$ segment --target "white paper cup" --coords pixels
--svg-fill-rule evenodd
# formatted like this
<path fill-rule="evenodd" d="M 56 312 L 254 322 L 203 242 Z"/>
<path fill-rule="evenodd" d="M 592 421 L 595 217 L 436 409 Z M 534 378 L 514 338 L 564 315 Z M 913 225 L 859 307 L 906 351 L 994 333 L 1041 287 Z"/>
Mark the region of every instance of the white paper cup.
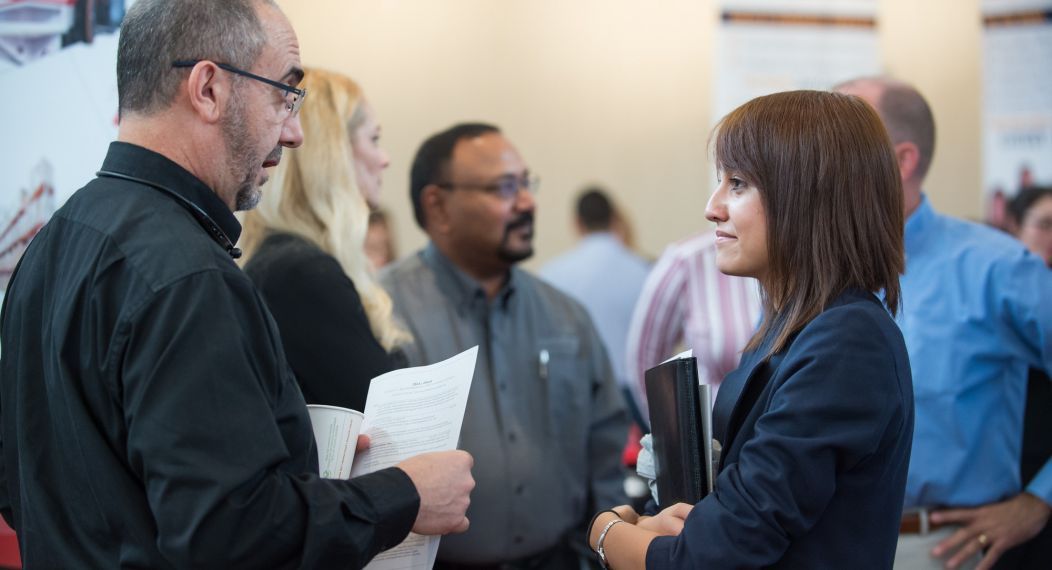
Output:
<path fill-rule="evenodd" d="M 346 408 L 324 405 L 307 405 L 318 449 L 319 473 L 324 478 L 345 480 L 349 479 L 358 437 L 365 416 L 360 412 Z"/>

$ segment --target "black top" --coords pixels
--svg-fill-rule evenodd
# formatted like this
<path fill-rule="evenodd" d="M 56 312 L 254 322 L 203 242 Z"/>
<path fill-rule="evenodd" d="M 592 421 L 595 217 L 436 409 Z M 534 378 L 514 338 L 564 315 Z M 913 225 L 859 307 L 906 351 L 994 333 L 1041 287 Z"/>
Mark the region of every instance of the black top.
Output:
<path fill-rule="evenodd" d="M 308 403 L 332 405 L 363 411 L 371 378 L 405 365 L 387 353 L 373 335 L 368 318 L 354 284 L 334 258 L 306 239 L 288 233 L 273 233 L 266 236 L 258 251 L 244 268 L 263 296 L 280 330 L 287 357 Z"/>
<path fill-rule="evenodd" d="M 150 185 L 114 178 L 98 178 L 76 192 L 34 239 L 13 275 L 0 319 L 3 349 L 0 361 L 0 512 L 18 533 L 23 562 L 27 567 L 102 568 L 129 567 L 360 567 L 379 551 L 403 540 L 414 521 L 420 500 L 408 476 L 394 468 L 350 481 L 323 480 L 317 476 L 317 456 L 305 403 L 287 364 L 276 327 L 254 287 L 183 202 Z M 196 205 L 234 241 L 241 227 L 211 189 L 185 170 L 157 153 L 125 143 L 112 143 L 102 169 L 164 186 Z"/>
<path fill-rule="evenodd" d="M 1047 414 L 1047 410 L 1052 409 L 1052 385 L 1047 374 L 1040 369 L 1030 368 L 1028 376 L 1027 395 L 1024 418 L 1023 440 L 1021 458 L 1021 479 L 1024 487 L 1032 480 L 1052 456 L 1052 415 Z"/>

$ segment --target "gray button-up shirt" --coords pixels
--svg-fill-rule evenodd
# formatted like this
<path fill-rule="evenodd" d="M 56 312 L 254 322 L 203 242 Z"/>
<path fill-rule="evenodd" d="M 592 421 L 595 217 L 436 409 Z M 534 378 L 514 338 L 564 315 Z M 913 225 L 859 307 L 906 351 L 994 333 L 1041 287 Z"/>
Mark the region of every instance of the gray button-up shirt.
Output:
<path fill-rule="evenodd" d="M 494 299 L 488 302 L 481 286 L 455 266 L 432 245 L 391 267 L 381 275 L 381 283 L 393 298 L 396 313 L 416 339 L 405 350 L 411 365 L 432 364 L 478 344 L 480 350 L 461 435 L 461 448 L 475 456 L 474 476 L 477 482 L 468 515 L 472 525 L 467 533 L 442 537 L 439 559 L 465 563 L 492 563 L 525 557 L 555 546 L 565 534 L 586 520 L 593 510 L 626 503 L 620 459 L 627 428 L 627 419 L 606 352 L 585 310 L 571 298 L 526 272 L 512 267 L 508 282 Z"/>

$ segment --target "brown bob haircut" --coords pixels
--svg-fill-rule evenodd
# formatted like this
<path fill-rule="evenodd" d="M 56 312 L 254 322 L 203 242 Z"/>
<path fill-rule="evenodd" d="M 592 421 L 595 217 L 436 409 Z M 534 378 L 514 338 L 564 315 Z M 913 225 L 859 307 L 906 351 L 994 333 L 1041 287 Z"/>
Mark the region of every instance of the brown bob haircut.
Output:
<path fill-rule="evenodd" d="M 784 349 L 791 338 L 845 290 L 856 288 L 883 295 L 885 305 L 893 315 L 898 309 L 900 297 L 899 275 L 904 271 L 904 211 L 899 169 L 889 136 L 877 113 L 866 102 L 854 96 L 818 91 L 791 91 L 755 98 L 725 116 L 714 130 L 712 144 L 716 166 L 726 175 L 735 174 L 758 189 L 765 212 L 767 228 L 768 268 L 761 286 L 765 320 L 745 349 L 755 350 L 769 338 L 771 342 L 767 357 Z"/>

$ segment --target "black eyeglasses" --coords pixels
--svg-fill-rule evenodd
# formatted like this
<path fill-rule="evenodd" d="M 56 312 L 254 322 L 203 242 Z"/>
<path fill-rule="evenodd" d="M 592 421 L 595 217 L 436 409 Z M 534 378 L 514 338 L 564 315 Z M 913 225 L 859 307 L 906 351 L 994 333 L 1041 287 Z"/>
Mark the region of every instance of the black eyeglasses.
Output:
<path fill-rule="evenodd" d="M 284 92 L 285 107 L 290 116 L 294 116 L 298 114 L 300 108 L 307 94 L 306 89 L 299 89 L 286 84 L 263 77 L 227 64 L 218 62 L 212 62 L 218 67 L 232 73 L 256 80 L 279 89 Z M 191 68 L 204 60 L 177 60 L 172 63 L 172 68 Z"/>
<path fill-rule="evenodd" d="M 539 176 L 517 177 L 509 176 L 502 178 L 498 181 L 490 184 L 473 184 L 444 182 L 435 184 L 440 188 L 450 190 L 456 188 L 481 191 L 498 196 L 505 200 L 514 200 L 522 188 L 532 194 L 536 194 L 539 188 L 540 180 Z"/>

